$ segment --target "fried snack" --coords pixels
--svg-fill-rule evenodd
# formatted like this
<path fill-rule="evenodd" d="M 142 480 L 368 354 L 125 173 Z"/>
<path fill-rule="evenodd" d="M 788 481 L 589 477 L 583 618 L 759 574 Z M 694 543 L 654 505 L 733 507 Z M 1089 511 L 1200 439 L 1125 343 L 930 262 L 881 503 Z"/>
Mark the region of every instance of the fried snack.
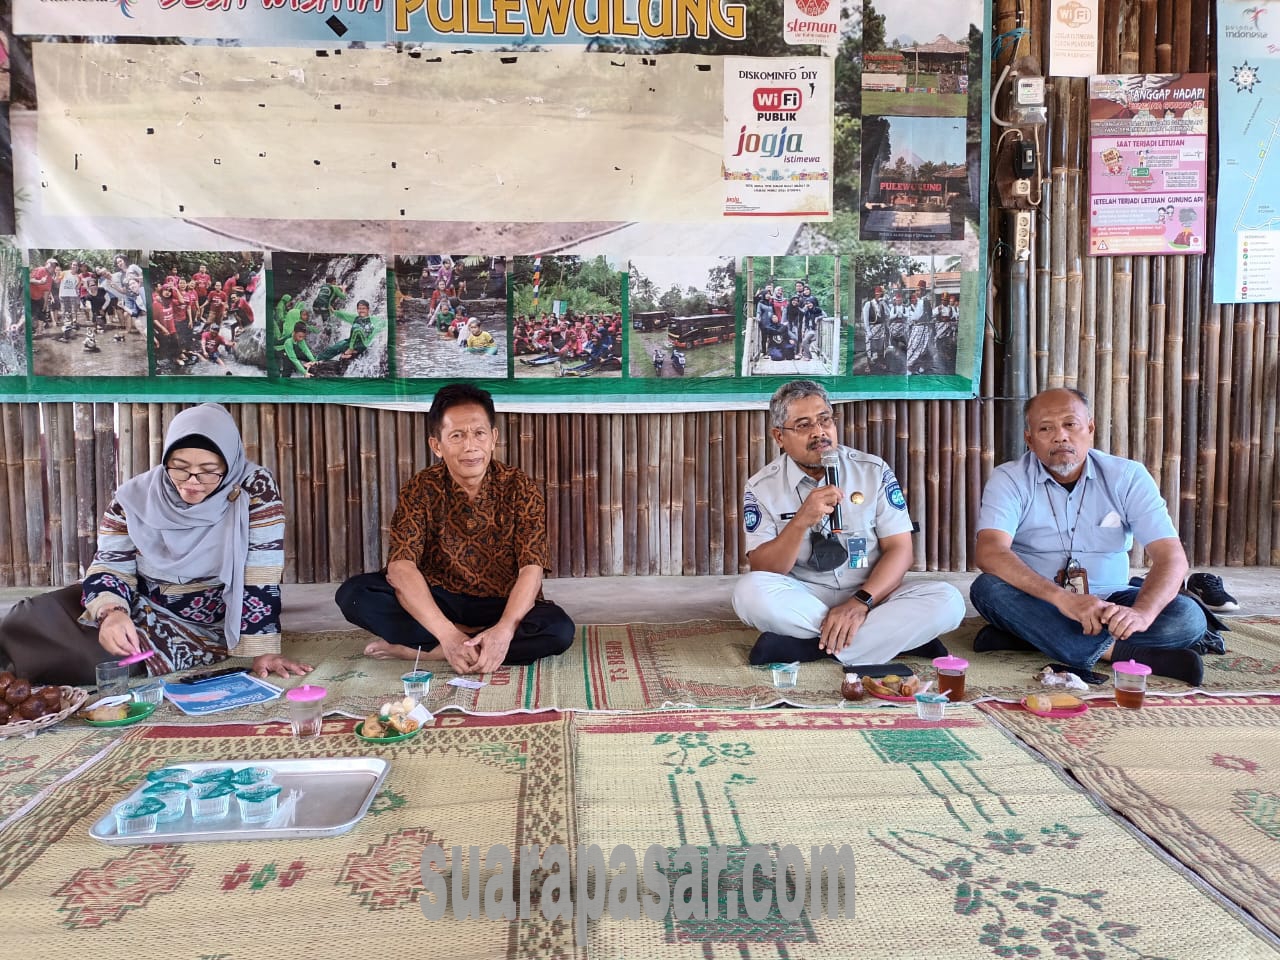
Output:
<path fill-rule="evenodd" d="M 1071 709 L 1079 706 L 1083 701 L 1076 697 L 1065 693 L 1053 693 L 1048 695 L 1054 709 Z"/>
<path fill-rule="evenodd" d="M 108 722 L 126 719 L 128 715 L 128 703 L 119 703 L 103 707 L 92 707 L 78 714 L 81 718 L 96 722 Z"/>
<path fill-rule="evenodd" d="M 0 700 L 0 725 L 4 725 L 10 722 L 11 715 L 13 712 L 13 708 L 6 702 Z"/>
<path fill-rule="evenodd" d="M 894 696 L 898 695 L 896 691 L 886 686 L 883 681 L 875 678 L 867 677 L 863 677 L 863 682 L 864 690 L 874 695 L 881 696 Z"/>
<path fill-rule="evenodd" d="M 368 738 L 381 738 L 387 736 L 387 731 L 379 716 L 375 714 L 369 716 L 364 720 L 362 730 L 363 735 Z"/>
<path fill-rule="evenodd" d="M 903 679 L 899 687 L 899 693 L 903 696 L 913 696 L 918 693 L 922 685 L 918 677 L 913 675 Z"/>
<path fill-rule="evenodd" d="M 1053 708 L 1053 704 L 1051 696 L 1047 694 L 1033 694 L 1026 697 L 1025 704 L 1028 710 L 1039 713 L 1045 713 L 1050 712 Z"/>
<path fill-rule="evenodd" d="M 419 726 L 418 722 L 404 714 L 395 714 L 389 718 L 389 725 L 396 731 L 401 734 L 406 734 L 411 733 L 417 730 Z"/>

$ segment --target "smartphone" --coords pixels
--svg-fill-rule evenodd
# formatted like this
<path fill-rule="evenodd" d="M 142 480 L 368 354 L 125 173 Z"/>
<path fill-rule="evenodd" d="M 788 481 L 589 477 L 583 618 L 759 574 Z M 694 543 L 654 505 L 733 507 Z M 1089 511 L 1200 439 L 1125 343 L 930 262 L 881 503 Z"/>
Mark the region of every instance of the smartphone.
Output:
<path fill-rule="evenodd" d="M 232 667 L 223 669 L 203 672 L 194 674 L 175 680 L 176 684 L 194 685 L 237 674 L 247 673 L 248 669 L 241 667 Z"/>
<path fill-rule="evenodd" d="M 1111 676 L 1085 670 L 1081 668 L 1068 666 L 1060 663 L 1049 663 L 1048 667 L 1058 673 L 1073 673 L 1086 683 L 1092 685 L 1101 685 L 1111 682 Z"/>
<path fill-rule="evenodd" d="M 862 676 L 881 678 L 895 674 L 901 677 L 914 676 L 914 671 L 909 665 L 899 662 L 893 662 L 882 664 L 863 664 L 843 667 L 846 671 L 855 672 Z"/>

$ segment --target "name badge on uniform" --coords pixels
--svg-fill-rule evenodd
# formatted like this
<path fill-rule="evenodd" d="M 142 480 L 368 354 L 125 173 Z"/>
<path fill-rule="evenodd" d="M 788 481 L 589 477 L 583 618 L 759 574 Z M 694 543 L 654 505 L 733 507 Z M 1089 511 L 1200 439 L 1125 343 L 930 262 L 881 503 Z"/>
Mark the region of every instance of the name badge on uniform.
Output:
<path fill-rule="evenodd" d="M 866 538 L 861 537 L 857 538 L 850 537 L 847 541 L 847 545 L 849 554 L 849 567 L 854 569 L 859 568 L 864 568 L 868 567 L 867 544 Z"/>
<path fill-rule="evenodd" d="M 1058 585 L 1069 592 L 1082 595 L 1088 593 L 1087 571 L 1075 558 L 1068 558 L 1066 566 L 1060 570 L 1055 578 Z"/>

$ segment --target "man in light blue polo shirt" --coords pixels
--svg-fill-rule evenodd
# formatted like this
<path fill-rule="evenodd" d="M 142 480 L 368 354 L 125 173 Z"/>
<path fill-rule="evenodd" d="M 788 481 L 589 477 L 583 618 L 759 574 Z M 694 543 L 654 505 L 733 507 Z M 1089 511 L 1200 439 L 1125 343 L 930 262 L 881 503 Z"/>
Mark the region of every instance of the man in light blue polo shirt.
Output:
<path fill-rule="evenodd" d="M 762 631 L 749 656 L 751 664 L 817 660 L 832 656 L 845 665 L 880 664 L 903 652 L 927 658 L 947 655 L 938 637 L 956 628 L 964 616 L 963 598 L 953 586 L 939 582 L 902 582 L 913 561 L 912 524 L 904 494 L 892 470 L 882 458 L 838 444 L 838 430 L 826 390 L 815 381 L 797 380 L 781 386 L 770 401 L 771 434 L 781 449 L 780 455 L 748 480 L 743 498 L 743 519 L 750 572 L 739 579 L 733 594 L 734 610 L 744 622 Z"/>
<path fill-rule="evenodd" d="M 1150 474 L 1141 463 L 1093 451 L 1094 424 L 1084 395 L 1072 389 L 1052 389 L 1033 397 L 1025 407 L 1027 454 L 996 468 L 983 493 L 976 545 L 976 563 L 983 572 L 970 587 L 972 604 L 991 625 L 975 639 L 975 650 L 1025 648 L 1024 640 L 1056 661 L 1090 670 L 1097 661 L 1139 660 L 1157 673 L 1195 685 L 1201 683 L 1207 623 L 1196 602 L 1178 593 L 1189 566 L 1167 508 Z M 1136 539 L 1151 558 L 1151 568 L 1140 588 L 1129 587 L 1128 553 Z"/>

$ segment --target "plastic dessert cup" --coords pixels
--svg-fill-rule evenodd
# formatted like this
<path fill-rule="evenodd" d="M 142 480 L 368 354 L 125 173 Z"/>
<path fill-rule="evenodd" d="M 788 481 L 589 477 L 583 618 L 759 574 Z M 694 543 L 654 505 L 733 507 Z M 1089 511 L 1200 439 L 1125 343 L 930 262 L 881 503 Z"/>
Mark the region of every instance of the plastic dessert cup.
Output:
<path fill-rule="evenodd" d="M 772 669 L 772 677 L 775 688 L 780 689 L 792 689 L 797 686 L 798 662 L 788 664 L 773 664 Z"/>
<path fill-rule="evenodd" d="M 263 785 L 242 789 L 235 794 L 239 807 L 241 821 L 245 823 L 260 823 L 268 821 L 274 816 L 281 788 L 273 785 Z"/>
<path fill-rule="evenodd" d="M 943 720 L 948 699 L 944 694 L 932 692 L 914 695 L 919 719 L 927 721 L 939 721 Z"/>
<path fill-rule="evenodd" d="M 432 671 L 420 671 L 408 672 L 401 677 L 405 696 L 410 697 L 420 702 L 424 702 L 428 694 L 433 675 Z"/>
<path fill-rule="evenodd" d="M 229 814 L 231 800 L 237 791 L 234 786 L 225 781 L 197 784 L 191 792 L 191 815 L 194 820 L 203 822 L 225 818 Z"/>
<path fill-rule="evenodd" d="M 154 797 L 145 797 L 141 799 L 129 800 L 116 804 L 113 810 L 115 818 L 117 833 L 122 836 L 152 833 L 156 829 L 158 815 L 166 809 L 163 801 Z"/>
<path fill-rule="evenodd" d="M 157 822 L 161 823 L 174 821 L 182 818 L 186 810 L 187 797 L 190 791 L 189 784 L 175 781 L 159 781 L 151 784 L 144 789 L 144 796 L 153 797 L 164 804 L 164 808 L 157 816 Z"/>

